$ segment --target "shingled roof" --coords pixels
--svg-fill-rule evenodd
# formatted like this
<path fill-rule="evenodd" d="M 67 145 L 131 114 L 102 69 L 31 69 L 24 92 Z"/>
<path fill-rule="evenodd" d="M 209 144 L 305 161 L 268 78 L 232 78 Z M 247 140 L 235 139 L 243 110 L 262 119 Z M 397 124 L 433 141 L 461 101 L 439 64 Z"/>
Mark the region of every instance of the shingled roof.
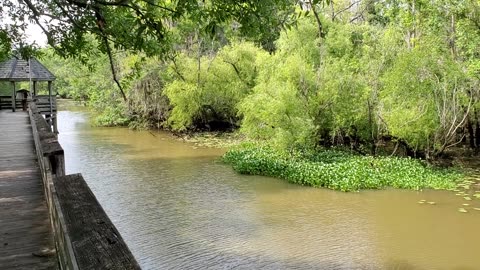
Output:
<path fill-rule="evenodd" d="M 29 61 L 13 57 L 10 59 L 0 63 L 0 81 L 30 81 L 30 79 L 33 81 L 54 81 L 56 78 L 52 73 L 35 58 L 30 58 L 31 69 L 29 66 Z"/>

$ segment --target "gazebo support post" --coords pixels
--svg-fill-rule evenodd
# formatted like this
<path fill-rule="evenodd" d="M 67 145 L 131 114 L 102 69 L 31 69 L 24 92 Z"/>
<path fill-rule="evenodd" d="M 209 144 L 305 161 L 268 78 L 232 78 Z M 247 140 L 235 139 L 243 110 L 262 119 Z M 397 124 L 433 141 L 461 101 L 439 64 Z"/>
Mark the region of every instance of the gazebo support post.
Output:
<path fill-rule="evenodd" d="M 14 81 L 11 81 L 12 89 L 12 112 L 15 112 L 16 110 L 16 85 Z"/>
<path fill-rule="evenodd" d="M 36 98 L 37 92 L 37 81 L 33 81 L 33 87 L 32 100 L 35 96 Z"/>
<path fill-rule="evenodd" d="M 53 103 L 52 98 L 53 100 L 52 93 L 52 81 L 48 81 L 49 100 L 50 110 L 50 117 L 49 115 L 50 122 L 48 122 L 52 125 L 54 134 L 55 133 L 58 134 L 57 123 L 56 115 L 54 115 L 53 110 Z"/>

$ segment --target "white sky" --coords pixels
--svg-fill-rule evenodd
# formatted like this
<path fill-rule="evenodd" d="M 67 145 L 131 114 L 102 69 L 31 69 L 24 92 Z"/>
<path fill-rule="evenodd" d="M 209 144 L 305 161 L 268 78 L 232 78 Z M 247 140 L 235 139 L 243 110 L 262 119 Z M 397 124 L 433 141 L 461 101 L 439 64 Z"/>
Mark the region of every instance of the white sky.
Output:
<path fill-rule="evenodd" d="M 35 24 L 30 24 L 28 27 L 26 32 L 28 44 L 35 41 L 37 45 L 41 47 L 45 47 L 47 42 L 46 40 L 46 36 L 45 35 L 39 26 Z"/>
<path fill-rule="evenodd" d="M 43 32 L 39 26 L 33 23 L 29 23 L 29 25 L 26 31 L 27 41 L 29 43 L 31 43 L 35 41 L 37 45 L 41 47 L 45 47 L 47 43 L 46 41 L 46 37 Z M 8 10 L 10 10 L 6 7 L 3 7 L 3 11 L 0 15 L 0 21 L 1 23 L 3 19 L 5 23 L 11 23 L 12 21 L 10 17 L 8 15 Z"/>

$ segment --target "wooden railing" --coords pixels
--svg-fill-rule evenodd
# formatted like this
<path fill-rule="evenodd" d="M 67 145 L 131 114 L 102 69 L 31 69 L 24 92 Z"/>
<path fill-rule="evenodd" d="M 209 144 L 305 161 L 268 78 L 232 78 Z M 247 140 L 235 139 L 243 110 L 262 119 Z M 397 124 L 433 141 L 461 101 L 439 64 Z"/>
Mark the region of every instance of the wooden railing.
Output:
<path fill-rule="evenodd" d="M 10 96 L 0 96 L 0 109 L 12 109 L 12 97 Z M 21 99 L 17 99 L 15 100 L 16 104 L 16 109 L 22 109 L 22 101 Z M 28 101 L 31 101 L 31 98 L 29 98 Z"/>
<path fill-rule="evenodd" d="M 57 109 L 57 105 L 56 98 L 55 96 L 49 97 L 51 96 L 45 95 L 38 95 L 33 97 L 33 100 L 35 103 L 39 112 L 42 114 L 50 114 L 50 101 L 52 105 L 52 113 L 56 113 Z M 50 100 L 51 97 L 51 101 Z"/>
<path fill-rule="evenodd" d="M 28 96 L 27 101 L 28 99 L 28 102 L 34 101 L 36 103 L 38 110 L 42 113 L 49 113 L 50 111 L 50 97 L 47 95 L 39 95 L 32 97 Z M 12 105 L 12 96 L 0 96 L 0 105 L 2 109 L 11 109 Z M 52 101 L 52 111 L 56 113 L 56 98 L 57 97 L 53 96 L 51 97 Z M 16 98 L 16 108 L 21 108 L 22 106 L 22 98 Z"/>
<path fill-rule="evenodd" d="M 59 269 L 71 269 L 75 270 L 94 269 L 141 269 L 119 233 L 106 214 L 83 178 L 81 174 L 65 175 L 64 152 L 50 126 L 39 111 L 35 103 L 31 102 L 29 106 L 29 114 L 35 144 L 35 148 L 41 172 L 45 195 L 48 207 L 54 238 Z"/>

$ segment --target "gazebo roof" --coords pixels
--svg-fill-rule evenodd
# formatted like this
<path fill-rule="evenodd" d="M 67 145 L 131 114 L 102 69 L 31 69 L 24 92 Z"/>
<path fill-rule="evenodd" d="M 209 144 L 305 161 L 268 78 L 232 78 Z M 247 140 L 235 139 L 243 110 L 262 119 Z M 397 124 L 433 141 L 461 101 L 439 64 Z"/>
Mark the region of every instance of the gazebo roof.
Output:
<path fill-rule="evenodd" d="M 29 60 L 18 59 L 17 57 L 13 57 L 10 59 L 0 63 L 0 81 L 54 81 L 56 78 L 48 69 L 35 58 L 30 58 L 30 63 L 31 67 L 29 68 Z"/>

